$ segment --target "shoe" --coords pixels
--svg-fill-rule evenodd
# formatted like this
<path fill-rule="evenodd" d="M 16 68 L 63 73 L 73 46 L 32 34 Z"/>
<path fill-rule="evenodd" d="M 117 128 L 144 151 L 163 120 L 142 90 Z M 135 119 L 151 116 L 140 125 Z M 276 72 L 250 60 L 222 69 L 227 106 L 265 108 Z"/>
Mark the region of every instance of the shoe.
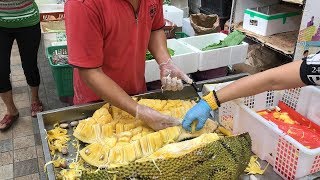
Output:
<path fill-rule="evenodd" d="M 2 131 L 6 130 L 11 127 L 11 126 L 14 122 L 15 121 L 19 118 L 19 112 L 18 114 L 13 116 L 11 115 L 5 115 L 3 119 L 0 122 L 0 131 Z"/>

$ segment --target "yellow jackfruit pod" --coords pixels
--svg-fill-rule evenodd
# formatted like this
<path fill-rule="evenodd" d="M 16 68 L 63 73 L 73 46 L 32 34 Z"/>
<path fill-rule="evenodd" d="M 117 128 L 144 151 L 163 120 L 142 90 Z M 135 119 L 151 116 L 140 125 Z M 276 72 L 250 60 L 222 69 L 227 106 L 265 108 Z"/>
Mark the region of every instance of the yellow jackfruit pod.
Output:
<path fill-rule="evenodd" d="M 139 133 L 135 135 L 131 138 L 131 141 L 135 141 L 140 139 L 142 136 L 142 135 L 143 134 Z"/>
<path fill-rule="evenodd" d="M 113 136 L 114 132 L 114 130 L 112 126 L 112 124 L 108 123 L 110 124 L 106 124 L 101 127 L 101 138 L 105 138 Z"/>
<path fill-rule="evenodd" d="M 100 125 L 98 124 L 90 125 L 92 124 L 88 125 L 88 121 L 87 124 L 81 125 L 80 126 L 78 125 L 73 134 L 73 136 L 74 136 L 81 141 L 87 143 L 91 143 L 95 142 L 100 138 L 101 130 Z"/>
<path fill-rule="evenodd" d="M 101 109 L 96 110 L 93 115 L 92 118 L 95 118 L 93 119 L 97 120 L 102 116 L 104 115 L 108 117 L 112 118 L 108 110 L 109 109 L 103 108 L 99 108 Z"/>
<path fill-rule="evenodd" d="M 138 127 L 137 127 L 131 130 L 132 134 L 134 135 L 138 134 L 142 132 L 143 128 L 144 127 L 140 126 Z"/>
<path fill-rule="evenodd" d="M 102 144 L 98 143 L 93 143 L 89 145 L 81 150 L 80 153 L 81 158 L 91 165 L 98 167 L 103 166 L 107 163 L 108 159 L 108 153 L 109 149 L 106 149 Z"/>
<path fill-rule="evenodd" d="M 124 124 L 122 123 L 117 123 L 116 126 L 116 134 L 118 134 L 122 132 L 124 132 Z"/>

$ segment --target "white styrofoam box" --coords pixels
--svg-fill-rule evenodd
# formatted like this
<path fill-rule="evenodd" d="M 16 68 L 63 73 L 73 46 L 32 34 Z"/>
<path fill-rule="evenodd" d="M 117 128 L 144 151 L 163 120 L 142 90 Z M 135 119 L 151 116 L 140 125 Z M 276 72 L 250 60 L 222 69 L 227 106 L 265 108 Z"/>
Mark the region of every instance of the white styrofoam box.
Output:
<path fill-rule="evenodd" d="M 64 4 L 41 4 L 43 5 L 39 5 L 39 12 L 42 13 L 60 12 L 64 12 Z"/>
<path fill-rule="evenodd" d="M 247 54 L 248 48 L 248 44 L 244 42 L 243 43 L 239 45 L 221 48 L 205 51 L 200 50 L 211 44 L 216 43 L 220 43 L 218 42 L 222 40 L 228 35 L 226 35 L 222 33 L 213 33 L 211 34 L 191 37 L 179 39 L 179 41 L 180 41 L 186 44 L 194 49 L 198 52 L 200 53 L 199 62 L 199 71 L 203 71 L 231 65 L 245 62 L 245 61 Z"/>
<path fill-rule="evenodd" d="M 174 56 L 172 56 L 172 59 L 175 64 L 178 67 L 185 73 L 192 73 L 197 71 L 198 67 L 198 62 L 199 54 L 198 54 L 191 48 L 179 42 L 175 39 L 168 39 L 167 42 L 167 47 L 173 49 L 175 52 Z M 148 60 L 150 61 L 146 61 L 145 74 L 145 76 L 146 82 L 150 82 L 158 80 L 160 80 L 160 73 L 158 65 L 156 61 L 154 60 Z"/>
<path fill-rule="evenodd" d="M 50 46 L 51 46 L 55 43 L 60 42 L 65 42 L 66 40 L 66 33 L 64 32 L 58 32 L 56 33 L 42 33 L 42 41 L 43 39 L 45 49 Z"/>
<path fill-rule="evenodd" d="M 192 26 L 191 27 L 190 19 L 188 18 L 183 18 L 182 32 L 183 32 L 189 36 L 192 37 L 190 36 L 195 36 L 195 32 Z"/>
<path fill-rule="evenodd" d="M 164 18 L 172 22 L 178 26 L 176 27 L 182 27 L 182 21 L 184 12 L 180 9 L 174 6 L 163 5 L 163 8 Z"/>
<path fill-rule="evenodd" d="M 180 8 L 188 7 L 188 0 L 171 0 L 171 5 L 175 6 L 176 7 L 182 9 Z"/>
<path fill-rule="evenodd" d="M 183 7 L 185 8 L 180 8 L 183 12 L 183 18 L 185 18 L 189 17 L 189 7 Z"/>
<path fill-rule="evenodd" d="M 263 36 L 267 36 L 279 33 L 297 30 L 299 30 L 302 16 L 297 11 L 297 15 L 292 14 L 288 13 L 287 14 L 283 13 L 283 14 L 280 13 L 272 15 L 268 15 L 255 11 L 251 9 L 246 9 L 244 16 L 243 27 L 243 28 L 247 30 Z"/>
<path fill-rule="evenodd" d="M 57 2 L 57 0 L 35 0 L 36 3 L 40 5 L 45 4 L 56 4 Z"/>
<path fill-rule="evenodd" d="M 270 107 L 278 105 L 279 101 L 283 102 L 305 117 L 316 123 L 320 123 L 319 111 L 312 109 L 315 107 L 319 107 L 320 101 L 320 89 L 310 86 L 300 88 L 281 91 L 269 91 L 252 96 L 224 103 L 223 103 L 219 109 L 219 121 L 228 119 L 234 134 L 240 134 L 245 132 L 249 132 L 252 142 L 252 151 L 262 159 L 267 161 L 272 165 L 275 172 L 285 179 L 295 179 L 320 171 L 320 148 L 312 149 L 307 148 L 278 128 L 276 124 L 266 120 L 255 111 L 257 111 L 266 109 Z"/>
<path fill-rule="evenodd" d="M 228 82 L 213 84 L 204 84 L 203 87 L 202 92 L 203 94 L 207 94 L 209 92 L 214 91 L 212 90 L 217 91 L 228 85 L 232 83 L 234 81 L 228 81 Z"/>
<path fill-rule="evenodd" d="M 52 42 L 51 45 L 54 46 L 62 46 L 67 45 L 67 41 L 61 41 L 59 42 Z"/>

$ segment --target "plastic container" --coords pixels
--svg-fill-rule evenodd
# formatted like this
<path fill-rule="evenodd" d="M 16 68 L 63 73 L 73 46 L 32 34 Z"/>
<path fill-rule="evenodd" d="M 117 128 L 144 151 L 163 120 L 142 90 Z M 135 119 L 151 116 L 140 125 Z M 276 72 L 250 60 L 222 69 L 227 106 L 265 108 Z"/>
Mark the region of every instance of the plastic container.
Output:
<path fill-rule="evenodd" d="M 214 14 L 216 14 L 220 17 L 225 17 L 229 18 L 231 13 L 232 4 L 232 0 L 201 0 L 201 9 L 203 9 Z"/>
<path fill-rule="evenodd" d="M 47 48 L 51 46 L 53 46 L 59 43 L 65 43 L 67 38 L 66 37 L 66 33 L 64 32 L 54 32 L 50 33 L 42 33 L 42 39 L 44 43 L 44 47 Z"/>
<path fill-rule="evenodd" d="M 182 42 L 193 49 L 200 54 L 199 59 L 199 66 L 198 71 L 204 71 L 226 66 L 245 62 L 247 54 L 248 48 L 248 44 L 244 42 L 240 45 L 227 47 L 216 49 L 205 51 L 200 50 L 209 45 L 214 43 L 218 43 L 219 41 L 224 39 L 228 35 L 221 33 L 215 33 L 211 34 L 204 35 L 191 37 L 179 39 L 178 41 Z"/>
<path fill-rule="evenodd" d="M 39 5 L 40 17 L 40 23 L 42 35 L 42 41 L 43 39 L 45 49 L 54 44 L 51 43 L 57 42 L 66 41 L 66 35 L 64 21 L 65 17 L 64 10 L 64 5 L 62 4 L 41 4 L 43 5 Z M 48 28 L 52 31 L 48 31 L 47 29 Z M 57 29 L 57 27 L 59 27 L 62 29 Z"/>
<path fill-rule="evenodd" d="M 182 32 L 176 32 L 175 35 L 176 40 L 177 39 L 189 37 L 188 35 Z"/>
<path fill-rule="evenodd" d="M 56 86 L 58 96 L 61 97 L 69 97 L 73 96 L 74 92 L 73 87 L 73 67 L 67 64 L 65 65 L 54 65 L 52 62 L 52 58 L 54 54 L 67 54 L 67 46 L 51 46 L 46 49 L 46 55 L 50 65 L 52 71 Z"/>
<path fill-rule="evenodd" d="M 245 10 L 243 25 L 243 28 L 247 30 L 263 36 L 267 36 L 279 33 L 291 31 L 299 30 L 302 16 L 301 10 L 283 5 L 278 4 L 274 5 L 248 9 Z"/>
<path fill-rule="evenodd" d="M 277 127 L 277 125 L 264 119 L 264 118 L 256 113 L 256 111 L 263 110 L 273 106 L 277 105 L 280 100 L 302 115 L 319 125 L 320 123 L 320 114 L 319 110 L 320 104 L 320 89 L 310 86 L 301 88 L 282 91 L 269 91 L 253 96 L 222 104 L 221 108 L 219 108 L 219 119 L 225 124 L 229 124 L 229 127 L 232 127 L 234 134 L 249 132 L 252 139 L 252 151 L 262 159 L 267 161 L 272 165 L 275 172 L 285 179 L 297 179 L 316 172 L 320 171 L 320 148 L 313 149 L 309 149 L 299 143 Z"/>
<path fill-rule="evenodd" d="M 182 21 L 184 13 L 183 10 L 180 9 L 174 6 L 163 5 L 163 10 L 164 18 L 175 24 L 176 24 L 177 27 L 182 27 Z"/>
<path fill-rule="evenodd" d="M 195 36 L 195 32 L 192 26 L 191 27 L 190 19 L 188 18 L 184 18 L 183 21 L 182 32 L 183 32 L 189 36 Z"/>
<path fill-rule="evenodd" d="M 175 38 L 175 33 L 177 30 L 177 26 L 173 23 L 167 20 L 165 20 L 166 22 L 166 24 L 164 28 L 163 29 L 167 38 L 168 39 Z"/>
<path fill-rule="evenodd" d="M 197 54 L 194 50 L 179 42 L 175 39 L 171 39 L 167 40 L 167 46 L 175 51 L 175 53 L 172 57 L 173 62 L 184 72 L 187 73 L 192 73 L 197 71 L 198 67 L 198 62 L 199 54 Z M 154 60 L 148 60 L 147 62 L 146 60 L 145 76 L 146 82 L 150 82 L 158 80 L 160 80 L 160 73 L 158 65 L 156 61 Z"/>

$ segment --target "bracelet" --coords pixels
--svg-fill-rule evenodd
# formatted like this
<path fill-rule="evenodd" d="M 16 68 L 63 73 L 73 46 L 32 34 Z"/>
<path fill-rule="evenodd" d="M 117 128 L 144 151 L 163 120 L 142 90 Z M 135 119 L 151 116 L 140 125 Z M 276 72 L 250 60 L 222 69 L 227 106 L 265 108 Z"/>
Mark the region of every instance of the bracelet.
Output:
<path fill-rule="evenodd" d="M 221 104 L 217 96 L 216 91 L 213 90 L 213 94 L 215 99 L 218 106 L 220 107 Z"/>

